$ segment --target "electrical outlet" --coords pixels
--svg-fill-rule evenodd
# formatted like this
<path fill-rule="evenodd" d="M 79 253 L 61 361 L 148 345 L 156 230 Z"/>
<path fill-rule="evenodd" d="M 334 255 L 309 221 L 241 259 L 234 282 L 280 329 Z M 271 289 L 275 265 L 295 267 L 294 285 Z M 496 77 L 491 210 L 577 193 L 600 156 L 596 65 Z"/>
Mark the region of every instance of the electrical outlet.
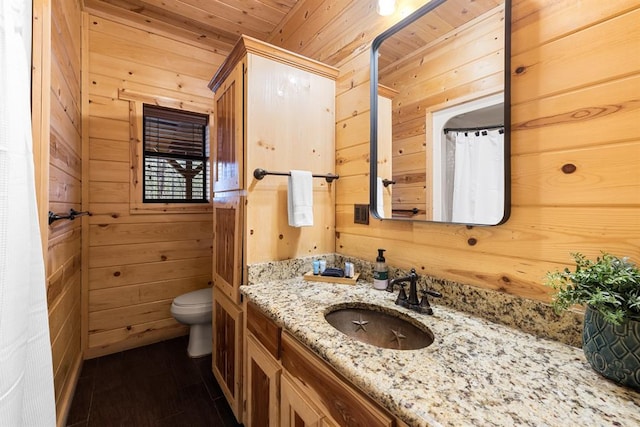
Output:
<path fill-rule="evenodd" d="M 369 204 L 354 204 L 354 224 L 362 224 L 369 225 Z"/>

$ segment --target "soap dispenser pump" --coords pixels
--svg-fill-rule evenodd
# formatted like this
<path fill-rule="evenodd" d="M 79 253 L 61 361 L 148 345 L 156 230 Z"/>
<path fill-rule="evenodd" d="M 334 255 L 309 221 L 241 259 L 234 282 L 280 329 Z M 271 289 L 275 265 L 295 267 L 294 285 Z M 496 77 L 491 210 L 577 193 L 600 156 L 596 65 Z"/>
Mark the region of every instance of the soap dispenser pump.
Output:
<path fill-rule="evenodd" d="M 385 249 L 378 249 L 378 255 L 376 259 L 376 264 L 374 268 L 373 279 L 373 288 L 380 290 L 386 290 L 388 283 L 388 268 L 385 261 L 384 255 Z"/>

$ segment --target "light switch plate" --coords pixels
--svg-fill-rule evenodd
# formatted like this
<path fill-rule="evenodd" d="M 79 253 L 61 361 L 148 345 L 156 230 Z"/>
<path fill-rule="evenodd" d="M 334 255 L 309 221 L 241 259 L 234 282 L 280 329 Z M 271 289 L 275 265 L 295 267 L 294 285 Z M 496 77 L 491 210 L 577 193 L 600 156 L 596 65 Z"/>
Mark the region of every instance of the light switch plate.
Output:
<path fill-rule="evenodd" d="M 369 225 L 369 204 L 354 204 L 354 224 L 362 224 Z"/>

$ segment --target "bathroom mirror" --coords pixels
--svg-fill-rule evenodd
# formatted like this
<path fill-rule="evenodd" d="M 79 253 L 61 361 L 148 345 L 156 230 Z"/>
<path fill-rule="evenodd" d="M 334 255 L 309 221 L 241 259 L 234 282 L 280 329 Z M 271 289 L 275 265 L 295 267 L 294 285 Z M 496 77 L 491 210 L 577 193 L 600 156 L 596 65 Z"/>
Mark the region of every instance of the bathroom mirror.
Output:
<path fill-rule="evenodd" d="M 496 225 L 507 221 L 510 206 L 509 89 L 510 2 L 502 0 L 432 0 L 376 38 L 372 44 L 371 67 L 371 127 L 370 208 L 376 218 L 483 225 Z"/>

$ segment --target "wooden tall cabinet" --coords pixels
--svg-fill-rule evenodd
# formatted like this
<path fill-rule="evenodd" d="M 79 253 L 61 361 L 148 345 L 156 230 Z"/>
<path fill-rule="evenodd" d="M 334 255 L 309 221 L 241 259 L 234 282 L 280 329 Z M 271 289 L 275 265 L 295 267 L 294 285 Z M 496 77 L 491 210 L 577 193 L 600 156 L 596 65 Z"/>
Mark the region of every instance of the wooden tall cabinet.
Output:
<path fill-rule="evenodd" d="M 270 368 L 253 341 L 248 343 L 242 333 L 244 317 L 239 286 L 247 283 L 247 264 L 335 252 L 335 189 L 323 180 L 314 180 L 314 226 L 296 229 L 287 226 L 286 177 L 270 176 L 259 182 L 253 175 L 254 169 L 261 168 L 270 171 L 309 170 L 315 173 L 335 173 L 335 79 L 339 70 L 243 35 L 208 85 L 214 93 L 214 121 L 212 135 L 212 181 L 214 214 L 213 269 L 213 352 L 212 369 L 238 421 L 243 422 L 244 402 L 244 353 L 249 350 L 252 362 L 263 371 L 254 370 L 249 373 L 255 387 L 247 392 L 263 393 L 259 385 Z M 271 387 L 279 386 L 279 376 Z M 254 417 L 250 425 L 259 425 Z"/>

